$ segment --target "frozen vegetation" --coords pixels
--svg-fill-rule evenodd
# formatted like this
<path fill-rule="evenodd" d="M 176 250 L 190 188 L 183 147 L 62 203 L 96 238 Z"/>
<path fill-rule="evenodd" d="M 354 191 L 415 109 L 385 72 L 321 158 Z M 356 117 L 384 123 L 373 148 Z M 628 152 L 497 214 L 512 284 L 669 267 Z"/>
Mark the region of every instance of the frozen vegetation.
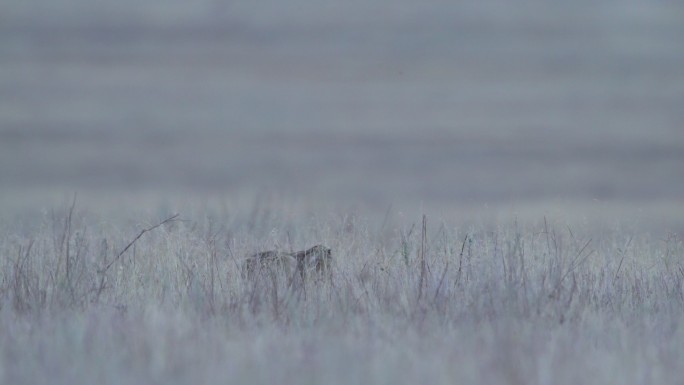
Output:
<path fill-rule="evenodd" d="M 684 1 L 437 1 L 387 0 L 316 1 L 0 0 L 0 385 L 43 384 L 295 384 L 483 384 L 623 385 L 684 384 L 684 134 Z M 332 275 L 301 271 L 295 252 L 319 245 L 332 249 Z M 245 257 L 270 255 L 278 263 L 256 274 L 246 274 Z M 75 208 L 54 201 L 75 191 L 80 192 Z M 201 206 L 218 195 L 226 204 Z"/>
<path fill-rule="evenodd" d="M 276 207 L 260 207 L 245 215 L 186 212 L 153 229 L 171 214 L 115 221 L 69 207 L 25 218 L 22 225 L 4 222 L 0 236 L 0 384 L 168 384 L 213 383 L 261 384 L 678 384 L 684 376 L 684 246 L 680 237 L 672 234 L 647 234 L 626 230 L 595 231 L 565 225 L 560 219 L 541 219 L 537 222 L 459 225 L 427 218 L 425 229 L 421 218 L 412 221 L 389 219 L 377 227 L 359 216 L 287 215 Z M 266 249 L 296 250 L 320 243 L 333 249 L 334 266 L 332 277 L 310 277 L 304 286 L 291 286 L 284 272 L 246 277 L 240 272 L 245 256 Z"/>

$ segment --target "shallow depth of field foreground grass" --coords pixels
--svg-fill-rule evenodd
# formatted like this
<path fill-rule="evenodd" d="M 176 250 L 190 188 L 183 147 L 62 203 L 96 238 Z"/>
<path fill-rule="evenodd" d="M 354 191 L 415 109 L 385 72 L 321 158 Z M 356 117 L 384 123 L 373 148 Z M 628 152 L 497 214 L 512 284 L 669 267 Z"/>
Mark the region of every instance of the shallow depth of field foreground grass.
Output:
<path fill-rule="evenodd" d="M 301 384 L 678 384 L 684 376 L 684 246 L 677 236 L 621 231 L 604 232 L 568 227 L 560 221 L 470 226 L 454 226 L 428 218 L 425 233 L 420 217 L 413 223 L 387 223 L 379 229 L 353 217 L 284 219 L 266 211 L 241 219 L 232 216 L 221 220 L 188 212 L 156 228 L 167 216 L 116 221 L 81 213 L 77 208 L 27 219 L 23 225 L 4 224 L 0 235 L 0 384 L 169 384 L 180 383 Z M 320 243 L 332 248 L 335 262 L 332 279 L 310 279 L 304 287 L 291 286 L 285 274 L 259 276 L 251 280 L 241 276 L 241 259 L 255 251 L 271 249 L 298 250 Z"/>

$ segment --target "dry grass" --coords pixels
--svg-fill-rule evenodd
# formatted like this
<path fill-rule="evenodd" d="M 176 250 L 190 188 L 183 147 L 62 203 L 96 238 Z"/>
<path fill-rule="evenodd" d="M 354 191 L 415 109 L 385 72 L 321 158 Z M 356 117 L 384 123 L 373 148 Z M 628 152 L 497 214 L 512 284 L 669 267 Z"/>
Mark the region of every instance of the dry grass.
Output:
<path fill-rule="evenodd" d="M 227 383 L 365 383 L 410 384 L 418 383 L 623 384 L 678 383 L 684 376 L 684 245 L 678 236 L 657 237 L 622 231 L 602 232 L 568 228 L 556 223 L 480 225 L 468 227 L 429 223 L 424 217 L 419 233 L 411 223 L 385 223 L 379 230 L 354 217 L 290 219 L 279 217 L 276 208 L 261 208 L 258 214 L 217 219 L 209 215 L 162 216 L 145 224 L 112 223 L 72 207 L 28 221 L 34 224 L 28 232 L 6 224 L 0 235 L 0 383 Z M 294 250 L 321 243 L 333 248 L 334 268 L 331 279 L 310 280 L 303 286 L 289 286 L 286 274 L 262 275 L 249 279 L 240 273 L 242 258 L 256 251 L 275 248 Z"/>

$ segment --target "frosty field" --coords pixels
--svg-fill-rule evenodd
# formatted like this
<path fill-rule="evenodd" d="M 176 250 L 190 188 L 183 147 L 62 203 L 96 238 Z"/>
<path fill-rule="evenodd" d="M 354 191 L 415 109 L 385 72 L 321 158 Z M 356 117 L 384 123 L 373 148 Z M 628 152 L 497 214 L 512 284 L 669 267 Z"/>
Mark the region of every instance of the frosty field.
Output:
<path fill-rule="evenodd" d="M 423 234 L 421 221 L 403 221 L 392 215 L 378 226 L 356 216 L 302 214 L 274 206 L 221 216 L 198 210 L 144 233 L 126 252 L 117 257 L 141 232 L 171 215 L 115 222 L 77 207 L 70 213 L 68 204 L 33 220 L 24 230 L 5 222 L 0 240 L 0 382 L 16 384 L 41 383 L 63 384 L 84 383 L 177 384 L 190 383 L 317 384 L 321 383 L 434 384 L 677 384 L 684 375 L 684 275 L 682 239 L 674 234 L 645 235 L 619 228 L 588 231 L 553 220 L 530 223 L 471 224 L 427 223 Z M 332 279 L 309 280 L 303 289 L 290 286 L 284 273 L 247 279 L 240 272 L 241 259 L 257 250 L 303 248 L 320 242 L 332 248 L 335 262 Z"/>
<path fill-rule="evenodd" d="M 684 3 L 673 1 L 563 1 L 261 0 L 257 2 L 226 0 L 17 0 L 0 2 L 0 384 L 621 384 L 681 384 L 684 377 L 684 134 Z M 333 267 L 330 279 L 311 277 L 302 288 L 285 271 L 244 277 L 243 258 L 266 249 L 288 253 L 321 244 L 332 249 Z"/>

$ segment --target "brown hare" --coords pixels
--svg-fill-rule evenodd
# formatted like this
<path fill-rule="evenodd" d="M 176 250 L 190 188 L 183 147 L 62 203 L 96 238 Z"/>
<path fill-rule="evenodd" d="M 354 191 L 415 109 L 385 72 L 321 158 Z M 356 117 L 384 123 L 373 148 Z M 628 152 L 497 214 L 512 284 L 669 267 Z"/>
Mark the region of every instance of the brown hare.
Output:
<path fill-rule="evenodd" d="M 317 245 L 308 249 L 291 253 L 276 251 L 271 251 L 259 252 L 251 255 L 244 261 L 243 270 L 246 277 L 251 279 L 261 272 L 266 271 L 272 273 L 282 272 L 293 279 L 296 273 L 304 282 L 307 278 L 307 274 L 314 271 L 317 277 L 331 276 L 332 270 L 332 256 L 331 249 L 321 245 Z"/>

